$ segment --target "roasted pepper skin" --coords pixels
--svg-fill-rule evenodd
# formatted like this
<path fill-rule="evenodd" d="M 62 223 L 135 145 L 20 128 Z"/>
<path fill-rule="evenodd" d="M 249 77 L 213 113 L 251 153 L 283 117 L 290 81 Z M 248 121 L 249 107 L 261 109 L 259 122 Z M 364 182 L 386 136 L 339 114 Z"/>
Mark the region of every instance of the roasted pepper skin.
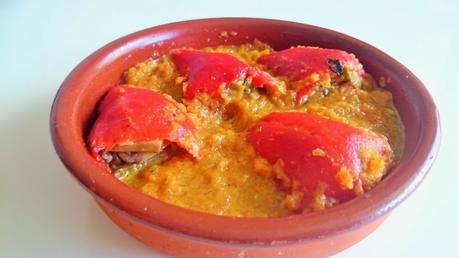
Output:
<path fill-rule="evenodd" d="M 156 140 L 164 140 L 169 142 L 173 142 L 184 149 L 192 155 L 197 157 L 199 153 L 198 140 L 196 136 L 196 130 L 192 121 L 185 112 L 181 110 L 175 101 L 157 92 L 147 89 L 130 87 L 129 85 L 120 85 L 112 87 L 102 101 L 98 111 L 98 116 L 89 134 L 88 141 L 93 156 L 100 160 L 100 151 L 110 151 L 117 146 L 138 142 Z"/>
<path fill-rule="evenodd" d="M 186 85 L 183 92 L 183 98 L 187 100 L 193 99 L 200 93 L 207 93 L 210 97 L 215 99 L 220 97 L 222 90 L 227 88 L 238 78 L 245 76 L 250 76 L 255 87 L 261 88 L 266 87 L 269 92 L 274 92 L 278 89 L 272 78 L 269 74 L 247 64 L 231 55 L 223 53 L 214 53 L 190 49 L 179 49 L 171 52 L 171 57 L 175 64 L 177 71 L 187 79 Z"/>
<path fill-rule="evenodd" d="M 299 103 L 303 97 L 307 95 L 317 84 L 326 85 L 330 85 L 332 79 L 340 77 L 344 78 L 344 69 L 354 73 L 358 76 L 363 76 L 365 72 L 358 59 L 353 55 L 341 50 L 320 48 L 316 47 L 294 47 L 262 56 L 257 59 L 258 63 L 264 65 L 273 75 L 286 78 L 290 84 L 298 83 L 302 85 L 297 90 L 296 102 Z"/>
<path fill-rule="evenodd" d="M 301 190 L 307 195 L 312 195 L 321 187 L 326 196 L 331 197 L 339 201 L 345 201 L 355 197 L 358 193 L 357 189 L 359 180 L 359 174 L 363 172 L 365 168 L 360 152 L 367 151 L 374 153 L 375 157 L 389 161 L 392 154 L 391 148 L 385 138 L 345 124 L 327 119 L 320 116 L 303 112 L 274 112 L 260 119 L 249 131 L 247 138 L 248 143 L 252 145 L 258 155 L 266 159 L 273 165 L 281 159 L 283 166 L 283 171 L 290 180 L 298 182 Z M 350 184 L 343 186 L 337 175 L 344 169 L 352 176 Z"/>

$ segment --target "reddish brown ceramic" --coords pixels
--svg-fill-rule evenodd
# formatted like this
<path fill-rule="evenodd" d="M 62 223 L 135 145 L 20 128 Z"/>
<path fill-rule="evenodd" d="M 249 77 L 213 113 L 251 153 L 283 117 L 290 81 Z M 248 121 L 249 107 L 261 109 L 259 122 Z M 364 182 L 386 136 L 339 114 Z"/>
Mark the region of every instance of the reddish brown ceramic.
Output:
<path fill-rule="evenodd" d="M 381 51 L 363 42 L 343 34 L 314 26 L 284 21 L 246 18 L 221 18 L 180 22 L 155 27 L 134 33 L 114 41 L 95 52 L 78 65 L 64 81 L 57 94 L 51 111 L 50 126 L 53 142 L 57 153 L 69 171 L 94 197 L 107 215 L 123 229 L 145 243 L 163 252 L 182 257 L 271 257 L 275 256 L 294 257 L 325 257 L 351 246 L 373 231 L 396 206 L 415 190 L 427 173 L 438 149 L 440 135 L 438 114 L 431 97 L 421 82 L 405 67 Z M 385 82 L 385 87 L 392 92 L 395 104 L 399 110 L 406 129 L 406 147 L 400 164 L 373 190 L 352 200 L 325 211 L 277 218 L 235 218 L 212 215 L 185 209 L 151 198 L 120 182 L 107 171 L 105 167 L 92 158 L 86 146 L 85 141 L 97 104 L 108 88 L 117 84 L 123 72 L 129 67 L 152 56 L 159 56 L 174 48 L 186 46 L 196 48 L 224 44 L 238 44 L 258 39 L 280 50 L 298 44 L 342 49 L 356 54 L 368 72 Z"/>

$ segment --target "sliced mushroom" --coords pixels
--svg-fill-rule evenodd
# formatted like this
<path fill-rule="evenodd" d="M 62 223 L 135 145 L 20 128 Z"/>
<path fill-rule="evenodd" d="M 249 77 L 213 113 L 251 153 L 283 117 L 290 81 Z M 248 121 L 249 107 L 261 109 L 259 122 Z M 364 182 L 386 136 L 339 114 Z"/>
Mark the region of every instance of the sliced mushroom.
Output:
<path fill-rule="evenodd" d="M 131 142 L 129 143 L 115 146 L 111 151 L 114 152 L 149 152 L 155 154 L 160 152 L 167 144 L 162 140 L 152 140 L 150 141 Z"/>
<path fill-rule="evenodd" d="M 111 152 L 113 156 L 117 157 L 121 160 L 126 163 L 140 163 L 149 159 L 160 153 L 165 147 L 169 145 L 168 141 L 158 140 L 154 140 L 150 141 L 145 141 L 125 144 L 114 147 Z"/>
<path fill-rule="evenodd" d="M 120 152 L 116 153 L 120 159 L 126 163 L 140 163 L 151 158 L 156 155 L 157 155 L 157 153 L 145 152 Z"/>

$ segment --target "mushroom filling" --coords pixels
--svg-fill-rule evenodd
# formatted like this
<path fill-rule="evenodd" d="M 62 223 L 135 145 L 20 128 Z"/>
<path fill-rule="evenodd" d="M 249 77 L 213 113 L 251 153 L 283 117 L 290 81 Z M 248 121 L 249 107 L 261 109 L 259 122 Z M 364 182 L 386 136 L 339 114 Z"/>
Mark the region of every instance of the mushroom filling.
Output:
<path fill-rule="evenodd" d="M 101 154 L 102 159 L 108 164 L 110 168 L 114 171 L 127 165 L 134 164 L 149 163 L 152 161 L 159 163 L 165 160 L 170 156 L 172 149 L 176 149 L 178 146 L 172 146 L 171 142 L 160 140 L 153 140 L 151 141 L 145 141 L 130 143 L 119 145 L 114 148 L 110 151 L 103 151 Z"/>

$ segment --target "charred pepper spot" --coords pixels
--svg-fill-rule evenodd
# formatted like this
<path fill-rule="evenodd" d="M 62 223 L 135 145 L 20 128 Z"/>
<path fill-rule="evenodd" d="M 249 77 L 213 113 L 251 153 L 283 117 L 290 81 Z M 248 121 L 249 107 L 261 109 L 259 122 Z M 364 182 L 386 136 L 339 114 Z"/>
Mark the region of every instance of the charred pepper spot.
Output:
<path fill-rule="evenodd" d="M 331 58 L 327 60 L 328 66 L 330 70 L 339 76 L 343 75 L 343 68 L 339 60 L 340 59 L 331 59 Z"/>

